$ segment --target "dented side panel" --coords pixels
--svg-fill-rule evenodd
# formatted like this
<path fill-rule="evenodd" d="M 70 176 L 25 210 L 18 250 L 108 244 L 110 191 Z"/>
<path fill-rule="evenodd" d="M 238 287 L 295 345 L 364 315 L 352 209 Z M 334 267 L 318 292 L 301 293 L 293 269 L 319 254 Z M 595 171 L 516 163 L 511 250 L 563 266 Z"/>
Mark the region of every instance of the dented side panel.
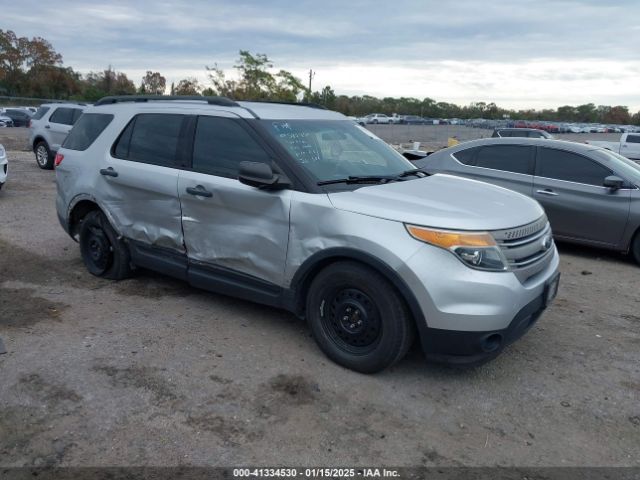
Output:
<path fill-rule="evenodd" d="M 234 270 L 277 285 L 282 285 L 288 244 L 291 190 L 271 191 L 262 190 L 242 184 L 238 180 L 189 171 L 180 171 L 178 186 L 182 207 L 182 219 L 186 248 L 190 260 Z M 187 188 L 193 188 L 200 186 L 211 193 L 211 197 L 195 196 L 187 193 Z"/>
<path fill-rule="evenodd" d="M 416 252 L 421 245 L 408 235 L 403 223 L 341 210 L 334 208 L 327 194 L 311 194 L 300 192 L 292 192 L 291 225 L 284 288 L 289 287 L 296 272 L 303 263 L 314 254 L 332 248 L 348 248 L 372 255 L 393 269 L 398 270 L 406 259 Z"/>
<path fill-rule="evenodd" d="M 176 169 L 117 159 L 107 155 L 101 168 L 112 168 L 119 175 L 115 177 L 98 175 L 96 190 L 100 191 L 101 203 L 110 214 L 114 222 L 114 227 L 125 237 L 150 245 L 168 248 L 181 252 L 185 252 L 181 224 L 181 209 L 177 191 L 178 177 L 178 170 Z"/>

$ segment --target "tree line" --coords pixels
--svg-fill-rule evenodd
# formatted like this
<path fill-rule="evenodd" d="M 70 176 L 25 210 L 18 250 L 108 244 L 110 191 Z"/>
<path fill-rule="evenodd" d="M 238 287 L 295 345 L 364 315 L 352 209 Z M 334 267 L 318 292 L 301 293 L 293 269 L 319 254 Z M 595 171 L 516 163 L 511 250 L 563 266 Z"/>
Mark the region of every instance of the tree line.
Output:
<path fill-rule="evenodd" d="M 475 102 L 462 106 L 446 102 L 439 102 L 431 98 L 393 97 L 379 98 L 367 95 L 357 96 L 337 95 L 330 85 L 318 91 L 311 91 L 292 73 L 281 69 L 274 73 L 274 65 L 267 55 L 241 50 L 234 68 L 238 74 L 231 80 L 218 65 L 205 67 L 209 85 L 203 85 L 197 78 L 185 78 L 168 85 L 165 77 L 159 72 L 147 71 L 137 84 L 124 73 L 113 70 L 110 66 L 102 71 L 83 74 L 63 64 L 63 58 L 48 41 L 40 37 L 18 37 L 13 31 L 0 29 L 0 95 L 93 102 L 107 95 L 147 94 L 158 95 L 168 93 L 174 95 L 222 95 L 238 100 L 269 100 L 295 102 L 299 101 L 315 103 L 348 115 L 357 116 L 373 113 L 417 115 L 423 117 L 472 119 L 470 118 L 541 120 L 613 124 L 640 124 L 640 112 L 632 114 L 627 106 L 597 106 L 592 103 L 576 106 L 562 106 L 556 109 L 528 110 L 505 109 L 493 103 Z"/>

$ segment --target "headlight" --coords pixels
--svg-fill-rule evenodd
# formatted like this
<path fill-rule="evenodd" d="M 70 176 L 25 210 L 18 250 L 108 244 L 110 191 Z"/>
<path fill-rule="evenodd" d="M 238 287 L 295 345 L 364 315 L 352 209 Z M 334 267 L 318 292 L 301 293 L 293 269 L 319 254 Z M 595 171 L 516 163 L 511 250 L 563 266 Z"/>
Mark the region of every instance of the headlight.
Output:
<path fill-rule="evenodd" d="M 448 250 L 469 267 L 483 270 L 498 271 L 504 271 L 508 269 L 506 260 L 492 236 L 487 232 L 477 232 L 442 230 L 433 229 L 411 225 L 405 225 L 410 235 L 417 240 Z"/>

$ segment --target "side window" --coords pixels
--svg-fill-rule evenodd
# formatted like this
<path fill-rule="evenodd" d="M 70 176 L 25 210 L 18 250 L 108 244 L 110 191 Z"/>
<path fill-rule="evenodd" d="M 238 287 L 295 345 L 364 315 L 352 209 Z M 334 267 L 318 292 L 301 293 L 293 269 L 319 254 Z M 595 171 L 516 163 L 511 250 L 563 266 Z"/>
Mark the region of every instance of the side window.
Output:
<path fill-rule="evenodd" d="M 627 138 L 627 143 L 640 143 L 640 135 L 628 135 Z"/>
<path fill-rule="evenodd" d="M 481 147 L 476 158 L 475 166 L 510 172 L 530 175 L 533 174 L 533 158 L 534 148 L 529 146 L 507 145 L 493 145 L 489 146 Z"/>
<path fill-rule="evenodd" d="M 132 120 L 119 137 L 113 149 L 113 154 L 118 158 L 168 167 L 175 167 L 177 163 L 176 159 L 177 147 L 184 116 L 173 114 L 140 114 Z"/>
<path fill-rule="evenodd" d="M 228 118 L 200 116 L 197 123 L 193 152 L 193 169 L 199 172 L 232 178 L 237 178 L 240 162 L 245 161 L 271 163 L 270 159 L 267 153 L 248 133 L 237 121 Z"/>
<path fill-rule="evenodd" d="M 52 113 L 49 119 L 50 122 L 55 123 L 69 125 L 73 125 L 73 119 L 74 109 L 70 108 L 63 107 L 59 107 Z"/>
<path fill-rule="evenodd" d="M 478 148 L 469 148 L 471 149 L 460 150 L 452 155 L 460 162 L 466 165 L 474 165 L 474 158 Z"/>
<path fill-rule="evenodd" d="M 49 107 L 39 107 L 33 117 L 34 120 L 38 120 L 42 118 L 50 109 Z"/>
<path fill-rule="evenodd" d="M 65 140 L 62 147 L 73 150 L 84 151 L 91 145 L 109 124 L 113 120 L 114 116 L 109 114 L 103 114 L 89 113 L 82 116 Z"/>
<path fill-rule="evenodd" d="M 543 177 L 580 183 L 598 186 L 602 186 L 605 177 L 611 175 L 611 171 L 598 163 L 580 155 L 565 151 L 547 148 L 540 148 L 536 164 L 536 175 Z"/>

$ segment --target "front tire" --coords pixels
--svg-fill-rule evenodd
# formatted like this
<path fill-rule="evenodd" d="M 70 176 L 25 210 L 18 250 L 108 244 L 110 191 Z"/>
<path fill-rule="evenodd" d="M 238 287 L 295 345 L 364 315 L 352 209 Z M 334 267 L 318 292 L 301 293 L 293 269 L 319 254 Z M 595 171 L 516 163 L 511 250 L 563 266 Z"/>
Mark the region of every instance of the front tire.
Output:
<path fill-rule="evenodd" d="M 46 142 L 40 141 L 34 146 L 34 151 L 36 159 L 38 166 L 42 169 L 49 170 L 53 169 L 54 159 L 52 154 Z"/>
<path fill-rule="evenodd" d="M 119 239 L 117 234 L 101 211 L 90 211 L 83 219 L 80 229 L 79 241 L 82 258 L 89 272 L 96 276 L 108 279 L 119 280 L 129 277 L 131 272 L 129 251 L 123 240 Z"/>
<path fill-rule="evenodd" d="M 333 361 L 345 367 L 363 373 L 375 373 L 391 366 L 403 358 L 413 342 L 415 326 L 405 303 L 388 280 L 376 271 L 357 262 L 346 261 L 332 264 L 320 272 L 312 282 L 307 298 L 306 315 L 316 341 L 323 352 Z"/>

